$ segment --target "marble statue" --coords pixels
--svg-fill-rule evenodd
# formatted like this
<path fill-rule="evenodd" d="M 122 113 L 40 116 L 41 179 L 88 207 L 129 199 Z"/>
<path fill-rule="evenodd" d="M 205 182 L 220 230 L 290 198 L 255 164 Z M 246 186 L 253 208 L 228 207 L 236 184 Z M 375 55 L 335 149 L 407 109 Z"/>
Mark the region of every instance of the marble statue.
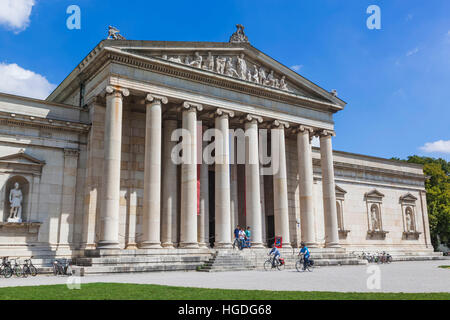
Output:
<path fill-rule="evenodd" d="M 121 31 L 116 28 L 112 26 L 109 26 L 108 31 L 108 35 L 107 39 L 118 40 L 125 40 L 125 39 L 119 32 Z"/>
<path fill-rule="evenodd" d="M 23 197 L 21 189 L 19 187 L 19 183 L 16 182 L 11 190 L 9 195 L 10 209 L 10 215 L 8 219 L 8 222 L 21 222 L 22 204 Z"/>
<path fill-rule="evenodd" d="M 258 69 L 256 65 L 254 65 L 255 72 L 254 73 L 252 77 L 253 82 L 258 83 L 259 83 L 260 79 L 259 81 L 259 73 Z"/>
<path fill-rule="evenodd" d="M 266 76 L 265 71 L 263 67 L 260 67 L 259 72 L 259 82 L 260 84 L 264 84 L 266 80 Z"/>
<path fill-rule="evenodd" d="M 214 58 L 211 53 L 212 52 L 208 52 L 208 55 L 205 61 L 203 68 L 207 70 L 212 71 L 214 70 Z"/>
<path fill-rule="evenodd" d="M 276 82 L 275 81 L 274 73 L 273 70 L 271 70 L 267 77 L 267 79 L 265 81 L 265 85 L 269 86 L 274 87 Z"/>
<path fill-rule="evenodd" d="M 200 52 L 195 52 L 194 60 L 189 63 L 190 66 L 198 68 L 201 68 L 202 62 L 202 56 L 198 53 Z"/>
<path fill-rule="evenodd" d="M 225 70 L 225 64 L 226 60 L 225 58 L 217 57 L 216 58 L 216 72 L 220 74 L 224 74 Z"/>
<path fill-rule="evenodd" d="M 228 58 L 226 61 L 225 70 L 225 74 L 228 76 L 235 77 L 239 77 L 239 76 L 237 72 L 233 66 L 232 62 L 232 58 Z"/>
<path fill-rule="evenodd" d="M 378 211 L 376 207 L 374 205 L 371 209 L 371 213 L 372 229 L 374 231 L 379 231 L 380 227 L 379 226 Z"/>
<path fill-rule="evenodd" d="M 246 62 L 244 59 L 244 55 L 242 52 L 237 58 L 237 69 L 238 74 L 241 79 L 246 80 L 247 76 L 247 67 Z"/>
<path fill-rule="evenodd" d="M 182 63 L 182 59 L 181 56 L 177 56 L 179 57 L 171 57 L 167 60 L 171 61 L 169 62 Z"/>
<path fill-rule="evenodd" d="M 285 80 L 285 76 L 282 76 L 279 83 L 279 88 L 282 90 L 288 91 L 286 90 L 288 90 L 286 81 Z"/>
<path fill-rule="evenodd" d="M 412 214 L 411 210 L 407 209 L 406 214 L 406 224 L 407 232 L 411 232 L 415 231 L 415 229 L 414 222 L 412 218 Z"/>
<path fill-rule="evenodd" d="M 229 42 L 234 43 L 247 43 L 249 42 L 247 37 L 244 32 L 244 26 L 240 25 L 242 24 L 237 24 L 236 26 L 237 30 L 234 32 L 230 38 Z"/>

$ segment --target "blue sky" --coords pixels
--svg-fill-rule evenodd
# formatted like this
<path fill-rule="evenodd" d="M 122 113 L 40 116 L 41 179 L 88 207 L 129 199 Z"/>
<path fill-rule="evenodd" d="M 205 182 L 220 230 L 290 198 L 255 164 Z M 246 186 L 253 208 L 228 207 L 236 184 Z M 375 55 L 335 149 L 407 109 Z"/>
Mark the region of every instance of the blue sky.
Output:
<path fill-rule="evenodd" d="M 450 159 L 450 0 L 384 0 L 340 0 L 250 1 L 151 1 L 36 0 L 0 0 L 0 91 L 44 98 L 82 59 L 97 43 L 107 37 L 107 25 L 115 25 L 127 39 L 148 40 L 227 41 L 238 23 L 242 23 L 252 45 L 327 90 L 336 89 L 340 97 L 349 105 L 335 116 L 337 136 L 334 140 L 334 149 L 390 158 L 417 154 Z M 67 7 L 74 4 L 81 8 L 81 30 L 70 30 L 66 28 Z M 381 30 L 369 30 L 365 23 L 370 15 L 365 12 L 369 5 L 378 5 L 381 10 Z"/>

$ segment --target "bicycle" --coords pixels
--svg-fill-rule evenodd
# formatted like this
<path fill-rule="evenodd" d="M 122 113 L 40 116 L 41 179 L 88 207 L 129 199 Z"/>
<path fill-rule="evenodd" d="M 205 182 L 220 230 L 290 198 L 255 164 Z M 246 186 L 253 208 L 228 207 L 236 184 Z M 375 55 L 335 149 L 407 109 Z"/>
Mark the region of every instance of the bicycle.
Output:
<path fill-rule="evenodd" d="M 285 268 L 285 264 L 283 259 L 281 258 L 280 258 L 276 260 L 271 255 L 264 263 L 264 267 L 265 271 L 274 270 L 272 269 L 276 268 L 280 271 L 284 270 Z"/>
<path fill-rule="evenodd" d="M 309 259 L 306 265 L 306 270 L 302 267 L 304 267 L 304 256 L 302 253 L 300 256 L 300 259 L 297 261 L 295 266 L 297 271 L 299 272 L 308 270 L 306 271 L 312 272 L 313 267 L 314 263 L 315 262 L 311 259 Z"/>
<path fill-rule="evenodd" d="M 37 273 L 37 268 L 32 264 L 32 260 L 30 260 L 34 257 L 30 257 L 30 259 L 25 259 L 25 262 L 22 268 L 23 270 L 24 276 L 26 277 L 27 275 L 36 276 L 38 272 Z"/>
<path fill-rule="evenodd" d="M 6 278 L 10 278 L 13 274 L 13 270 L 12 270 L 10 262 L 8 261 L 8 257 L 2 257 L 2 262 L 0 268 L 0 274 L 4 276 Z"/>
<path fill-rule="evenodd" d="M 14 266 L 12 266 L 13 273 L 14 273 L 16 277 L 22 277 L 22 276 L 26 277 L 27 276 L 23 274 L 22 266 L 21 268 L 20 264 L 17 262 L 17 258 L 11 260 L 14 261 Z"/>
<path fill-rule="evenodd" d="M 392 261 L 392 256 L 389 254 L 383 251 L 383 252 L 378 255 L 378 259 L 377 263 L 391 263 Z"/>
<path fill-rule="evenodd" d="M 72 262 L 71 260 L 64 259 L 64 261 L 59 260 L 55 260 L 53 263 L 53 272 L 55 276 L 60 275 L 73 275 Z"/>

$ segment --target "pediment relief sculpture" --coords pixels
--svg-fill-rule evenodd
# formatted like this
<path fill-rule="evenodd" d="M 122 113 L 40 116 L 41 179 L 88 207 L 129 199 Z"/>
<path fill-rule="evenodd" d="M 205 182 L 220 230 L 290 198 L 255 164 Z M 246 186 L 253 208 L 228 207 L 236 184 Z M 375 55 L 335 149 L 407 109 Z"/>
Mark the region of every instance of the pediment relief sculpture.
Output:
<path fill-rule="evenodd" d="M 164 54 L 159 58 L 172 62 L 186 65 L 192 67 L 213 72 L 235 78 L 284 91 L 292 92 L 288 84 L 284 75 L 276 75 L 274 71 L 267 69 L 261 65 L 258 65 L 246 59 L 244 53 L 237 55 L 232 55 L 222 54 L 214 55 L 210 52 L 201 52 L 197 51 L 192 54 L 178 54 L 174 55 Z"/>

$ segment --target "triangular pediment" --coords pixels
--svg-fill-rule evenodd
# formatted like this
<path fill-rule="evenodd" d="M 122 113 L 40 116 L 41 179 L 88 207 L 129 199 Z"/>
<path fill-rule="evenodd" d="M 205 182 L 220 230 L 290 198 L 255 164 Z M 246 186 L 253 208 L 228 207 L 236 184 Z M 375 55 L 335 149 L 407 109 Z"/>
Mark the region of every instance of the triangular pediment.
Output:
<path fill-rule="evenodd" d="M 326 91 L 287 67 L 248 44 L 244 43 L 198 42 L 168 42 L 156 41 L 108 40 L 104 42 L 106 47 L 110 47 L 117 51 L 143 57 L 160 60 L 169 63 L 174 67 L 191 68 L 194 72 L 199 70 L 218 76 L 232 78 L 266 88 L 273 89 L 302 96 L 324 102 L 343 107 L 346 103 L 336 97 L 336 93 Z"/>
<path fill-rule="evenodd" d="M 45 161 L 40 160 L 27 154 L 22 150 L 21 150 L 17 153 L 16 153 L 0 157 L 0 163 L 19 164 L 29 165 L 42 166 L 45 164 Z"/>
<path fill-rule="evenodd" d="M 384 197 L 384 194 L 383 194 L 377 190 L 375 189 L 369 192 L 365 193 L 365 197 L 368 198 L 380 198 Z"/>
<path fill-rule="evenodd" d="M 403 202 L 413 202 L 417 200 L 418 198 L 411 194 L 412 193 L 408 193 L 405 195 L 400 197 L 400 201 Z"/>

